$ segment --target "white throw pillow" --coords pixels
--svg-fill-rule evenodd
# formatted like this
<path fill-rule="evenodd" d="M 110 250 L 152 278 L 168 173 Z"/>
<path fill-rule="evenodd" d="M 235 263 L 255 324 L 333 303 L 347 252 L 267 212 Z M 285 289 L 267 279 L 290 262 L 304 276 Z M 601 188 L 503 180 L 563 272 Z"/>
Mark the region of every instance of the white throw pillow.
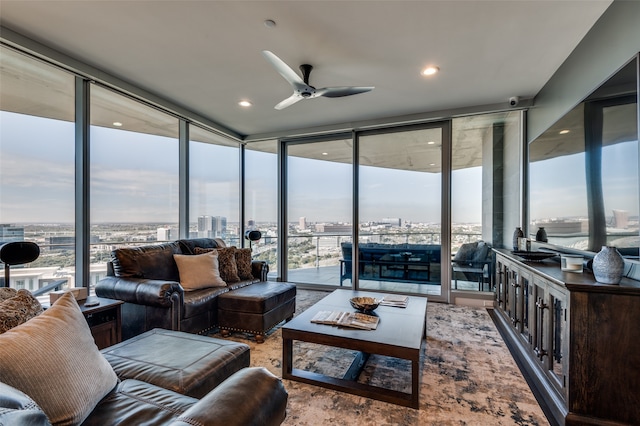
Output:
<path fill-rule="evenodd" d="M 174 254 L 174 258 L 178 268 L 180 279 L 180 283 L 185 291 L 190 291 L 212 287 L 225 287 L 227 283 L 220 278 L 218 254 L 214 248 L 213 250 L 204 254 L 188 255 Z"/>
<path fill-rule="evenodd" d="M 42 314 L 0 335 L 0 381 L 20 390 L 33 399 L 45 413 L 53 425 L 74 425 L 82 423 L 95 407 L 117 384 L 117 377 L 111 366 L 97 348 L 86 321 L 72 293 L 66 293 Z"/>

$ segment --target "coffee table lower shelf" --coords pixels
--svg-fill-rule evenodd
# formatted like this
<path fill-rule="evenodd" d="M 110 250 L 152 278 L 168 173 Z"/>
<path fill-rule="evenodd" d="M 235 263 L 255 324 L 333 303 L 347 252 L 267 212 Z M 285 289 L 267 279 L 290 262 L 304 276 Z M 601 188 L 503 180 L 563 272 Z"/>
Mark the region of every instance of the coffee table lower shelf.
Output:
<path fill-rule="evenodd" d="M 311 319 L 319 310 L 342 311 L 352 310 L 348 302 L 349 298 L 357 296 L 383 297 L 383 294 L 341 289 L 333 292 L 306 310 L 282 327 L 283 357 L 283 379 L 292 380 L 412 408 L 419 409 L 420 380 L 420 356 L 426 344 L 426 314 L 427 302 L 426 298 L 410 297 L 407 307 L 402 309 L 380 305 L 376 312 L 380 319 L 377 329 L 372 331 L 339 328 L 334 326 L 312 323 Z M 355 351 L 357 355 L 342 378 L 334 377 L 293 367 L 293 345 L 294 341 L 345 349 Z M 358 379 L 370 355 L 373 354 L 407 360 L 411 363 L 411 392 L 405 392 L 359 382 Z"/>
<path fill-rule="evenodd" d="M 342 379 L 328 376 L 321 374 L 299 369 L 291 369 L 288 373 L 285 368 L 283 378 L 326 388 L 399 405 L 417 409 L 419 408 L 419 385 L 414 379 L 412 385 L 412 393 L 407 393 L 375 386 L 365 384 L 357 382 L 358 377 L 364 366 L 370 354 L 359 352 L 347 372 Z"/>

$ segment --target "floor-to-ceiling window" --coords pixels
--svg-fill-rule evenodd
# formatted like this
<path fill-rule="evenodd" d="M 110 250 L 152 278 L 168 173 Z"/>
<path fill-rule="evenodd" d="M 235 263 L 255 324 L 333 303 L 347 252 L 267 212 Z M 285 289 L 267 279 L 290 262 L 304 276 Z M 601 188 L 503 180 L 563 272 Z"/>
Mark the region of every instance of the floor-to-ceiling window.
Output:
<path fill-rule="evenodd" d="M 345 262 L 344 246 L 351 243 L 352 225 L 352 170 L 353 144 L 350 136 L 346 138 L 339 137 L 334 139 L 300 143 L 291 143 L 287 145 L 286 207 L 287 227 L 287 271 L 286 276 L 289 281 L 320 285 L 338 286 L 344 283 L 344 274 L 351 266 Z"/>
<path fill-rule="evenodd" d="M 128 245 L 140 245 L 177 238 L 179 199 L 178 172 L 178 135 L 179 123 L 177 118 L 106 88 L 93 84 L 90 88 L 90 211 L 92 263 L 104 265 L 112 249 Z"/>
<path fill-rule="evenodd" d="M 50 65 L 2 46 L 0 52 L 0 150 L 0 243 L 25 240 L 37 243 L 40 248 L 40 257 L 29 265 L 17 265 L 10 268 L 10 287 L 37 290 L 52 281 L 67 279 L 67 285 L 75 287 L 74 248 L 75 233 L 74 212 L 74 76 Z M 4 278 L 4 267 L 0 273 Z"/>
<path fill-rule="evenodd" d="M 401 292 L 438 295 L 442 293 L 441 279 L 442 253 L 442 174 L 443 128 L 440 124 L 419 128 L 386 130 L 382 132 L 363 133 L 358 138 L 359 174 L 358 190 L 359 218 L 358 263 L 359 288 Z"/>
<path fill-rule="evenodd" d="M 240 246 L 240 177 L 239 172 L 240 164 L 238 144 L 217 134 L 192 125 L 189 132 L 190 139 L 189 150 L 189 197 L 190 227 L 189 236 L 195 238 L 221 238 L 229 246 Z"/>
<path fill-rule="evenodd" d="M 498 113 L 461 117 L 452 119 L 451 179 L 451 239 L 452 267 L 451 271 L 452 289 L 466 291 L 491 291 L 493 287 L 492 257 L 491 248 L 494 225 L 499 226 L 494 216 L 499 209 L 493 203 L 502 202 L 503 194 L 494 194 L 494 181 L 504 179 L 501 175 L 498 179 L 494 174 L 494 165 L 503 163 L 505 145 L 519 146 L 520 111 Z"/>
<path fill-rule="evenodd" d="M 247 144 L 245 149 L 244 164 L 245 188 L 245 229 L 260 231 L 262 235 L 261 239 L 250 244 L 254 259 L 267 261 L 269 268 L 269 279 L 276 279 L 278 272 L 278 260 L 277 256 L 278 234 L 277 222 L 278 214 L 278 165 L 277 150 L 278 144 L 277 140 L 269 140 Z"/>

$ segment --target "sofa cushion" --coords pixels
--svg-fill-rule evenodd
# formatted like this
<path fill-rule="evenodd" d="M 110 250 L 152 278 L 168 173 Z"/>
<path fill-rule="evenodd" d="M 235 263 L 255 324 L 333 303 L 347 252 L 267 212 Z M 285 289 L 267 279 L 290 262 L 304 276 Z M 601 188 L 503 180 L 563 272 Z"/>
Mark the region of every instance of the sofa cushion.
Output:
<path fill-rule="evenodd" d="M 19 390 L 4 383 L 0 383 L 0 425 L 18 425 L 41 426 L 52 426 L 45 414 L 31 398 Z"/>
<path fill-rule="evenodd" d="M 111 253 L 114 272 L 117 277 L 128 277 L 154 279 L 173 281 L 179 281 L 179 275 L 176 263 L 173 258 L 173 254 L 181 254 L 180 248 L 177 242 L 163 244 L 137 247 L 118 248 Z"/>
<path fill-rule="evenodd" d="M 225 247 L 224 243 L 221 239 L 217 238 L 195 238 L 191 239 L 183 239 L 177 241 L 181 251 L 184 254 L 196 254 L 196 248 L 203 248 L 208 249 L 221 247 Z"/>
<path fill-rule="evenodd" d="M 252 253 L 250 248 L 241 248 L 235 250 L 235 258 L 238 274 L 239 280 L 252 280 L 255 278 L 252 273 Z"/>
<path fill-rule="evenodd" d="M 80 424 L 91 412 L 101 399 L 113 389 L 117 382 L 116 374 L 106 360 L 98 350 L 86 321 L 72 293 L 66 293 L 42 314 L 0 335 L 0 380 L 20 390 L 30 396 L 42 409 L 53 424 Z"/>
<path fill-rule="evenodd" d="M 1 334 L 17 326 L 42 313 L 43 309 L 38 300 L 27 290 L 22 289 L 17 291 L 15 296 L 9 299 L 0 302 L 0 334 Z"/>
<path fill-rule="evenodd" d="M 198 255 L 188 255 L 174 254 L 174 259 L 177 265 L 179 272 L 180 283 L 185 291 L 191 291 L 204 288 L 215 287 L 225 287 L 226 283 L 221 279 L 218 267 L 218 252 L 214 249 L 210 252 Z"/>

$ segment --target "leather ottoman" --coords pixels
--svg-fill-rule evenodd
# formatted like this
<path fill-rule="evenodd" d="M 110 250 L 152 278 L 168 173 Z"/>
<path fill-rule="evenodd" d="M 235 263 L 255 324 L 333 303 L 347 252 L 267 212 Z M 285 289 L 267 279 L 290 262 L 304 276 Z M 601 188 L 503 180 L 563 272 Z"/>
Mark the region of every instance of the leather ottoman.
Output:
<path fill-rule="evenodd" d="M 200 399 L 234 373 L 250 365 L 249 346 L 245 344 L 182 332 L 162 329 L 153 329 L 120 343 L 102 350 L 101 352 L 112 366 L 120 380 L 129 379 L 139 380 L 186 395 Z"/>
<path fill-rule="evenodd" d="M 233 331 L 249 333 L 254 334 L 257 343 L 263 343 L 266 332 L 285 320 L 290 320 L 293 316 L 295 309 L 296 286 L 290 283 L 278 282 L 260 282 L 248 286 L 236 289 L 218 296 L 218 325 L 223 336 L 227 336 Z"/>

